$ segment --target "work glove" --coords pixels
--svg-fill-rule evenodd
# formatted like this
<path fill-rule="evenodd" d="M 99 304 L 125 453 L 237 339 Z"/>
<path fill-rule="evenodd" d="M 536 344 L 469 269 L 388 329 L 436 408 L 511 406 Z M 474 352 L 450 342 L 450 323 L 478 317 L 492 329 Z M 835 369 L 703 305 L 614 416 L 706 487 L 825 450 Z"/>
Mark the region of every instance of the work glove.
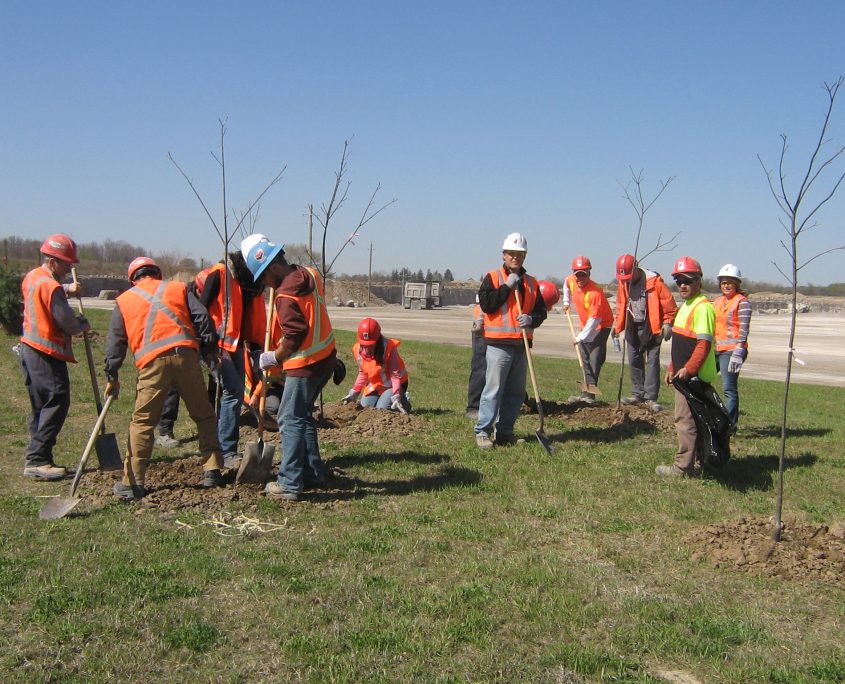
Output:
<path fill-rule="evenodd" d="M 356 402 L 359 396 L 360 392 L 353 390 L 355 389 L 350 389 L 348 393 L 343 398 L 340 402 L 344 405 L 351 403 Z"/>
<path fill-rule="evenodd" d="M 520 276 L 515 273 L 510 273 L 505 283 L 509 289 L 513 289 L 517 286 L 520 280 Z"/>
<path fill-rule="evenodd" d="M 88 332 L 91 328 L 90 321 L 89 323 L 88 319 L 81 315 L 77 315 L 76 317 L 81 327 L 81 332 Z"/>
<path fill-rule="evenodd" d="M 670 341 L 672 334 L 672 325 L 668 323 L 663 323 L 661 330 L 662 337 L 664 341 Z"/>
<path fill-rule="evenodd" d="M 738 347 L 733 350 L 728 365 L 728 373 L 739 373 L 743 364 L 746 354 L 746 349 Z"/>
<path fill-rule="evenodd" d="M 407 414 L 410 413 L 411 405 L 406 395 L 394 394 L 391 400 L 391 409 L 398 411 L 403 414 Z"/>
<path fill-rule="evenodd" d="M 517 316 L 517 322 L 520 328 L 528 328 L 532 327 L 533 323 L 532 317 L 528 314 L 523 313 Z"/>
<path fill-rule="evenodd" d="M 262 371 L 266 371 L 270 369 L 279 367 L 280 365 L 276 358 L 274 351 L 265 351 L 267 352 L 262 352 L 259 358 L 259 365 Z"/>
<path fill-rule="evenodd" d="M 483 317 L 478 319 L 474 319 L 472 323 L 472 332 L 478 333 L 479 332 L 483 332 L 484 326 L 483 321 Z"/>
<path fill-rule="evenodd" d="M 622 351 L 618 333 L 614 331 L 611 332 L 612 343 L 615 351 L 620 353 Z"/>

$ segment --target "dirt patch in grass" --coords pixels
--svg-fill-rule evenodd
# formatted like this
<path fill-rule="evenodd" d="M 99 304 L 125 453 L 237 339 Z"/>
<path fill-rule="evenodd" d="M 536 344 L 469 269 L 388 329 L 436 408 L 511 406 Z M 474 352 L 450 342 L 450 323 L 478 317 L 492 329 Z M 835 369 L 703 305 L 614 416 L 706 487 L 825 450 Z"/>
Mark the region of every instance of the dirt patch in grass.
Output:
<path fill-rule="evenodd" d="M 828 525 L 785 521 L 781 541 L 775 544 L 771 538 L 773 522 L 768 518 L 755 518 L 745 517 L 734 521 L 725 521 L 692 531 L 685 539 L 692 552 L 692 559 L 710 562 L 715 568 L 727 568 L 799 581 L 816 580 L 845 589 L 845 525 Z"/>
<path fill-rule="evenodd" d="M 169 516 L 185 511 L 212 514 L 234 509 L 245 511 L 254 510 L 263 496 L 263 485 L 242 484 L 234 485 L 236 470 L 224 470 L 225 486 L 206 489 L 202 487 L 202 458 L 194 453 L 178 457 L 179 448 L 172 450 L 174 456 L 152 461 L 147 472 L 146 487 L 149 493 L 143 499 L 131 504 L 137 512 L 156 512 Z M 326 404 L 322 415 L 318 417 L 318 431 L 321 447 L 331 444 L 341 448 L 409 436 L 424 428 L 425 419 L 414 414 L 405 415 L 391 411 L 366 409 L 351 405 Z M 113 502 L 112 487 L 122 476 L 121 472 L 102 472 L 94 470 L 85 473 L 78 492 L 84 501 L 84 509 L 92 510 Z M 349 498 L 356 483 L 336 469 L 332 469 L 328 484 L 308 496 L 326 506 Z M 243 425 L 241 429 L 241 448 L 248 442 L 258 440 L 255 426 Z M 276 461 L 282 457 L 278 433 L 264 431 L 265 443 L 276 445 Z M 274 467 L 271 473 L 274 479 L 278 470 Z"/>
<path fill-rule="evenodd" d="M 653 414 L 647 407 L 639 405 L 617 407 L 615 403 L 603 403 L 587 404 L 583 402 L 556 402 L 543 400 L 543 408 L 545 417 L 560 419 L 571 424 L 598 426 L 602 426 L 622 436 L 632 436 L 639 433 L 661 431 L 674 429 L 674 418 L 671 410 L 665 410 Z M 537 413 L 529 407 L 523 406 L 523 413 Z"/>

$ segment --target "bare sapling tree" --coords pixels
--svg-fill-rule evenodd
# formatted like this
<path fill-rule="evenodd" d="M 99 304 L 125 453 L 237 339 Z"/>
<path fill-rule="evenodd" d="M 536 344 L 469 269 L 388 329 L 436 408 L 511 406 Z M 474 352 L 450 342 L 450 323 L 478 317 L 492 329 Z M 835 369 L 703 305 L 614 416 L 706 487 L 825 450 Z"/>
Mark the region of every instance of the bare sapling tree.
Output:
<path fill-rule="evenodd" d="M 676 238 L 680 235 L 680 231 L 667 240 L 663 239 L 662 233 L 658 234 L 654 247 L 644 254 L 639 256 L 639 248 L 647 213 L 675 179 L 673 175 L 660 182 L 659 190 L 650 200 L 646 200 L 643 193 L 643 168 L 636 172 L 629 166 L 630 179 L 626 184 L 618 183 L 622 188 L 625 198 L 633 209 L 637 217 L 637 234 L 633 254 L 636 264 L 643 259 L 656 252 L 674 250 Z M 622 359 L 617 394 L 617 410 L 621 410 L 621 398 L 627 352 L 627 329 L 630 322 L 630 311 L 625 311 L 622 351 Z M 619 282 L 619 287 L 630 288 L 630 282 Z"/>
<path fill-rule="evenodd" d="M 845 152 L 845 146 L 838 147 L 825 157 L 824 148 L 832 142 L 827 136 L 836 97 L 845 78 L 845 74 L 830 84 L 825 81 L 824 88 L 829 99 L 818 138 L 800 183 L 790 199 L 786 187 L 786 169 L 787 136 L 783 134 L 777 174 L 767 168 L 759 154 L 758 159 L 766 175 L 770 191 L 784 215 L 778 220 L 787 237 L 780 240 L 780 244 L 788 256 L 790 268 L 784 271 L 776 262 L 772 263 L 786 279 L 791 287 L 791 314 L 782 411 L 781 434 L 776 505 L 772 537 L 775 542 L 780 541 L 782 530 L 782 514 L 788 414 L 788 404 L 792 366 L 795 355 L 794 343 L 796 326 L 798 276 L 801 270 L 820 257 L 835 251 L 845 249 L 845 244 L 826 249 L 803 261 L 799 261 L 798 242 L 800 237 L 819 225 L 816 219 L 819 210 L 831 200 L 845 177 L 845 171 L 832 173 L 832 183 L 826 188 L 816 192 L 815 185 L 824 173 L 829 179 L 832 166 Z M 809 199 L 811 192 L 814 199 Z"/>
<path fill-rule="evenodd" d="M 309 217 L 313 215 L 322 231 L 320 259 L 315 258 L 313 252 L 308 253 L 312 262 L 316 266 L 325 282 L 331 273 L 337 259 L 350 243 L 354 245 L 354 240 L 359 236 L 361 229 L 389 206 L 395 203 L 397 199 L 393 199 L 376 208 L 376 198 L 381 188 L 381 183 L 377 184 L 368 201 L 358 221 L 332 258 L 327 257 L 326 246 L 330 224 L 346 202 L 351 183 L 345 179 L 348 172 L 349 151 L 350 139 L 344 141 L 342 154 L 338 169 L 335 173 L 335 178 L 329 202 L 321 205 L 320 211 L 314 212 L 309 212 Z"/>

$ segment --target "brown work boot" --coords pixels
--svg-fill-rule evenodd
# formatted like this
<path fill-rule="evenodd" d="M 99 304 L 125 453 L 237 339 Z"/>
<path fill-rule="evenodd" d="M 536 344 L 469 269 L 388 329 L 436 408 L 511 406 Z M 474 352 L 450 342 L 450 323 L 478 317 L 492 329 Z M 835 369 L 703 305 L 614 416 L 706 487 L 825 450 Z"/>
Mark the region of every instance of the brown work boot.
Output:
<path fill-rule="evenodd" d="M 66 468 L 50 464 L 38 466 L 26 466 L 24 470 L 24 476 L 45 481 L 53 481 L 62 479 L 66 477 L 68 473 Z"/>
<path fill-rule="evenodd" d="M 494 448 L 494 443 L 487 434 L 482 432 L 476 434 L 476 444 L 480 450 L 490 450 Z"/>
<path fill-rule="evenodd" d="M 689 472 L 682 470 L 673 464 L 671 465 L 660 465 L 655 468 L 655 474 L 662 476 L 675 477 L 691 477 L 695 475 L 695 471 Z"/>

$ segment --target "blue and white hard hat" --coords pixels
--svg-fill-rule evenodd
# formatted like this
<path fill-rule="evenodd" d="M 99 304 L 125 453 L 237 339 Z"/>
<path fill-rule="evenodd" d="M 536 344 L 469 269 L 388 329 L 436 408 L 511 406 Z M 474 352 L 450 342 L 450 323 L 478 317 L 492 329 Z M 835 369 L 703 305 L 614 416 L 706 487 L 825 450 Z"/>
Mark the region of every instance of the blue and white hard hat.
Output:
<path fill-rule="evenodd" d="M 251 273 L 257 284 L 261 275 L 267 267 L 275 258 L 280 253 L 284 254 L 284 245 L 277 245 L 273 243 L 263 234 L 252 234 L 242 240 L 240 250 Z"/>

